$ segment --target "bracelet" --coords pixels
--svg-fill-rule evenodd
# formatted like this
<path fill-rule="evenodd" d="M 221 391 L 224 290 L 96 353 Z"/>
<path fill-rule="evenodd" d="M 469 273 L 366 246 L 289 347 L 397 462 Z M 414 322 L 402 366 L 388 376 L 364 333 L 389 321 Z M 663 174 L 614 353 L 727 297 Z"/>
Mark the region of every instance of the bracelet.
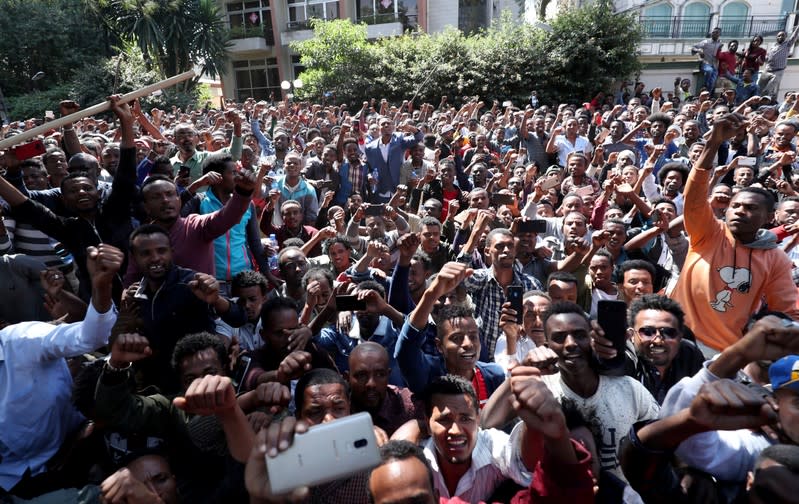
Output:
<path fill-rule="evenodd" d="M 114 366 L 110 363 L 110 359 L 105 362 L 105 369 L 113 373 L 121 373 L 129 371 L 132 367 L 133 362 L 129 362 L 128 365 L 122 368 L 118 368 Z"/>

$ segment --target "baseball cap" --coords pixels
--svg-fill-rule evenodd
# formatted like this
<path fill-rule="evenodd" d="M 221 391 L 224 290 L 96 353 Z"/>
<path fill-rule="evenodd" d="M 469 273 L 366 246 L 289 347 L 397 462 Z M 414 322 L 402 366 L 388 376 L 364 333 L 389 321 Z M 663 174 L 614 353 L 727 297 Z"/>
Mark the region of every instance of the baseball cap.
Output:
<path fill-rule="evenodd" d="M 441 131 L 440 131 L 442 135 L 452 131 L 455 129 L 451 124 L 445 124 L 441 129 Z"/>
<path fill-rule="evenodd" d="M 784 388 L 788 388 L 795 392 L 799 393 L 799 355 L 790 355 L 780 359 L 772 364 L 769 368 L 769 377 L 774 391 Z"/>

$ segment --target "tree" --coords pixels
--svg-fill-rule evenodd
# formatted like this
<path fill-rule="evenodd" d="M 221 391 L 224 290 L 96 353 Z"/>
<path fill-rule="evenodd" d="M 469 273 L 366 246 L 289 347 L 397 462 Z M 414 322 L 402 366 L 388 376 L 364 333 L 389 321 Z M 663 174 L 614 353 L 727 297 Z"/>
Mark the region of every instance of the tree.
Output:
<path fill-rule="evenodd" d="M 292 48 L 300 54 L 302 64 L 307 70 L 300 75 L 304 85 L 297 97 L 318 99 L 328 92 L 335 94 L 337 101 L 355 103 L 374 97 L 399 101 L 417 96 L 417 101 L 437 102 L 440 96 L 447 95 L 460 101 L 467 97 L 479 96 L 483 101 L 512 99 L 515 103 L 525 103 L 532 90 L 536 90 L 541 100 L 549 102 L 586 101 L 600 91 L 610 91 L 611 82 L 638 73 L 637 46 L 642 34 L 633 16 L 625 14 L 614 14 L 608 0 L 600 0 L 596 5 L 563 11 L 553 22 L 551 32 L 520 22 L 506 12 L 488 28 L 468 36 L 453 28 L 437 34 L 408 33 L 403 36 L 367 41 L 365 26 L 352 24 L 349 20 L 315 21 L 313 39 L 292 44 Z"/>
<path fill-rule="evenodd" d="M 327 93 L 335 93 L 337 101 L 352 101 L 370 95 L 379 89 L 373 81 L 375 74 L 374 70 L 378 56 L 375 51 L 375 46 L 367 42 L 366 25 L 354 25 L 348 20 L 325 21 L 314 19 L 312 23 L 314 38 L 292 43 L 290 47 L 301 55 L 300 63 L 307 69 L 300 75 L 304 87 L 295 91 L 298 98 L 320 100 Z"/>
<path fill-rule="evenodd" d="M 547 57 L 542 59 L 543 73 L 548 78 L 541 89 L 545 98 L 564 100 L 583 100 L 591 97 L 599 91 L 608 91 L 613 82 L 640 72 L 641 65 L 638 59 L 638 45 L 643 37 L 641 28 L 634 13 L 613 13 L 612 3 L 608 0 L 599 0 L 595 4 L 577 9 L 569 9 L 559 13 L 551 24 L 552 32 L 546 37 L 543 49 Z"/>
<path fill-rule="evenodd" d="M 204 71 L 212 75 L 222 74 L 228 58 L 229 36 L 223 16 L 214 0 L 179 0 L 163 1 L 141 0 L 84 0 L 119 40 L 133 42 L 138 46 L 148 67 L 164 78 L 190 70 L 197 65 L 201 65 Z"/>
<path fill-rule="evenodd" d="M 88 14 L 83 7 L 81 0 L 0 0 L 0 66 L 3 70 L 2 86 L 4 94 L 10 98 L 36 90 L 42 90 L 61 85 L 70 80 L 75 69 L 91 63 L 95 63 L 108 55 L 102 28 L 94 17 Z M 39 71 L 45 72 L 44 78 L 34 83 L 30 78 Z"/>

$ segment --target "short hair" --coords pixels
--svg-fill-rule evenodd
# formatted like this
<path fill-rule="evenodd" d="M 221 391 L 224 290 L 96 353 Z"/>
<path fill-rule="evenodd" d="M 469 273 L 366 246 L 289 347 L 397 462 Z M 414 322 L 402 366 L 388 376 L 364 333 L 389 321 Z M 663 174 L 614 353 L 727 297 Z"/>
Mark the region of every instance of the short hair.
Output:
<path fill-rule="evenodd" d="M 221 174 L 223 174 L 227 167 L 228 163 L 235 162 L 231 154 L 224 152 L 220 152 L 209 155 L 203 162 L 202 167 L 202 173 L 206 174 L 212 171 Z"/>
<path fill-rule="evenodd" d="M 660 197 L 655 199 L 651 202 L 652 209 L 653 208 L 654 208 L 661 204 L 667 204 L 673 207 L 676 213 L 678 211 L 677 206 L 675 202 L 674 201 L 664 197 Z M 799 198 L 797 198 L 797 201 L 799 201 Z"/>
<path fill-rule="evenodd" d="M 677 319 L 679 329 L 682 331 L 684 327 L 684 321 L 685 315 L 679 303 L 665 296 L 654 294 L 647 294 L 633 301 L 628 310 L 628 326 L 633 328 L 635 319 L 638 313 L 643 310 L 652 310 L 665 311 L 670 313 Z"/>
<path fill-rule="evenodd" d="M 337 235 L 332 238 L 326 240 L 323 246 L 323 251 L 327 254 L 329 254 L 330 249 L 333 245 L 337 244 L 341 244 L 344 248 L 350 251 L 354 251 L 352 245 L 347 237 L 342 235 Z"/>
<path fill-rule="evenodd" d="M 380 464 L 370 471 L 369 479 L 371 477 L 371 473 L 378 468 L 392 461 L 400 461 L 415 458 L 424 465 L 428 476 L 429 489 L 432 493 L 435 488 L 433 473 L 432 467 L 426 457 L 422 448 L 414 443 L 404 440 L 392 440 L 380 447 L 380 452 L 381 460 Z M 370 504 L 375 501 L 370 489 L 370 480 L 367 484 L 367 490 Z"/>
<path fill-rule="evenodd" d="M 157 174 L 149 176 L 145 179 L 141 186 L 140 192 L 144 193 L 147 187 L 157 182 L 167 182 L 176 188 L 176 185 L 173 180 L 168 177 L 164 175 Z"/>
<path fill-rule="evenodd" d="M 447 321 L 459 318 L 474 318 L 474 313 L 472 309 L 466 306 L 458 304 L 451 304 L 449 305 L 445 305 L 439 308 L 433 313 L 433 317 L 436 324 L 437 334 L 438 339 L 443 340 L 442 334 L 443 330 L 443 323 Z"/>
<path fill-rule="evenodd" d="M 656 271 L 653 265 L 649 261 L 641 259 L 633 259 L 622 262 L 619 266 L 619 274 L 621 279 L 623 280 L 625 273 L 631 270 L 644 270 L 649 273 L 652 281 L 654 283 L 656 276 Z"/>
<path fill-rule="evenodd" d="M 20 169 L 29 168 L 35 168 L 46 173 L 46 169 L 44 163 L 40 159 L 34 158 L 28 158 L 30 159 L 23 160 L 20 164 Z"/>
<path fill-rule="evenodd" d="M 46 151 L 42 156 L 42 162 L 47 165 L 49 158 L 59 154 L 63 154 L 66 159 L 66 153 L 61 149 L 57 147 L 49 147 Z"/>
<path fill-rule="evenodd" d="M 264 303 L 261 309 L 260 318 L 262 327 L 266 328 L 270 326 L 271 317 L 280 312 L 292 310 L 296 313 L 299 311 L 297 302 L 290 298 L 279 296 L 277 296 Z"/>
<path fill-rule="evenodd" d="M 318 385 L 333 384 L 340 384 L 344 389 L 348 402 L 350 398 L 350 389 L 349 385 L 342 375 L 335 371 L 327 368 L 317 368 L 311 370 L 299 378 L 295 388 L 294 398 L 296 407 L 297 416 L 300 417 L 304 404 L 304 393 L 307 388 Z"/>
<path fill-rule="evenodd" d="M 507 228 L 495 228 L 489 232 L 486 236 L 485 241 L 486 246 L 489 246 L 497 236 L 501 236 L 510 237 L 512 240 L 514 237 L 513 233 Z"/>
<path fill-rule="evenodd" d="M 306 242 L 299 237 L 291 237 L 293 238 L 288 238 L 283 241 L 283 247 L 288 248 L 301 248 Z"/>
<path fill-rule="evenodd" d="M 374 280 L 367 280 L 360 282 L 355 285 L 356 290 L 362 291 L 369 290 L 374 290 L 378 292 L 385 300 L 386 296 L 386 292 L 385 287 L 378 282 Z"/>
<path fill-rule="evenodd" d="M 303 251 L 298 247 L 294 246 L 285 246 L 285 242 L 284 244 L 284 248 L 279 251 L 278 254 L 277 259 L 278 257 L 278 263 L 280 263 L 281 259 L 288 253 L 294 251 L 299 252 L 305 255 Z"/>
<path fill-rule="evenodd" d="M 84 171 L 75 171 L 67 174 L 62 180 L 60 186 L 63 194 L 64 190 L 64 185 L 68 182 L 80 178 L 85 178 L 91 180 L 92 179 L 88 172 Z"/>
<path fill-rule="evenodd" d="M 243 270 L 234 276 L 231 283 L 231 292 L 239 292 L 241 289 L 256 286 L 260 288 L 262 294 L 266 294 L 268 286 L 267 280 L 261 273 L 251 270 Z"/>
<path fill-rule="evenodd" d="M 323 267 L 312 267 L 303 276 L 301 283 L 301 287 L 303 291 L 307 291 L 308 283 L 324 278 L 329 284 L 332 290 L 335 279 L 331 270 Z"/>
<path fill-rule="evenodd" d="M 433 264 L 432 260 L 428 254 L 418 249 L 412 256 L 411 261 L 421 262 L 425 271 L 429 271 L 433 269 Z"/>
<path fill-rule="evenodd" d="M 302 211 L 302 206 L 300 202 L 296 200 L 292 199 L 290 199 L 285 201 L 280 205 L 280 211 L 281 215 L 282 213 L 287 206 L 294 205 L 298 206 Z"/>
<path fill-rule="evenodd" d="M 743 187 L 739 190 L 737 194 L 746 193 L 752 193 L 760 195 L 763 199 L 768 211 L 770 212 L 774 210 L 775 203 L 775 199 L 771 192 L 763 188 L 759 187 L 750 187 Z"/>
<path fill-rule="evenodd" d="M 129 249 L 133 250 L 133 243 L 135 238 L 142 235 L 146 235 L 161 234 L 167 237 L 167 240 L 171 243 L 170 237 L 168 231 L 162 227 L 156 224 L 145 224 L 137 228 L 130 234 L 129 241 Z"/>
<path fill-rule="evenodd" d="M 575 314 L 580 316 L 590 326 L 589 319 L 584 310 L 578 305 L 572 302 L 566 301 L 559 301 L 552 304 L 547 312 L 543 315 L 543 325 L 545 336 L 549 339 L 547 328 L 547 323 L 550 317 L 562 314 Z"/>
<path fill-rule="evenodd" d="M 546 299 L 552 301 L 550 296 L 546 292 L 539 290 L 531 290 L 524 293 L 523 298 L 523 302 L 533 297 L 541 297 Z"/>
<path fill-rule="evenodd" d="M 799 196 L 788 196 L 781 199 L 777 206 L 780 207 L 783 203 L 790 202 L 794 202 L 799 203 Z"/>
<path fill-rule="evenodd" d="M 553 280 L 578 285 L 578 281 L 576 276 L 570 272 L 562 271 L 554 271 L 547 277 L 546 286 L 548 287 Z"/>
<path fill-rule="evenodd" d="M 442 228 L 442 224 L 437 218 L 428 215 L 421 220 L 420 226 L 437 227 L 440 229 Z"/>
<path fill-rule="evenodd" d="M 176 344 L 172 354 L 171 363 L 174 370 L 179 372 L 179 366 L 182 360 L 209 348 L 213 348 L 217 354 L 221 365 L 223 369 L 227 368 L 229 361 L 229 357 L 225 345 L 219 337 L 206 331 L 187 335 L 179 340 Z"/>
<path fill-rule="evenodd" d="M 470 382 L 459 376 L 447 374 L 434 378 L 426 388 L 423 394 L 426 414 L 429 417 L 432 413 L 433 406 L 431 398 L 435 395 L 467 395 L 471 400 L 475 412 L 479 413 L 479 402 L 474 389 Z"/>
<path fill-rule="evenodd" d="M 627 226 L 623 220 L 616 218 L 611 218 L 609 219 L 605 219 L 603 223 L 603 229 L 605 224 L 613 224 L 620 225 L 626 228 Z"/>
<path fill-rule="evenodd" d="M 607 250 L 603 248 L 598 250 L 594 253 L 594 257 L 603 257 L 608 259 L 611 266 L 612 267 L 614 266 L 615 262 L 615 261 L 611 253 Z"/>
<path fill-rule="evenodd" d="M 577 158 L 582 159 L 583 163 L 587 165 L 589 161 L 587 156 L 583 152 L 579 151 L 574 151 L 570 153 L 569 153 L 567 157 L 567 162 L 573 158 Z"/>

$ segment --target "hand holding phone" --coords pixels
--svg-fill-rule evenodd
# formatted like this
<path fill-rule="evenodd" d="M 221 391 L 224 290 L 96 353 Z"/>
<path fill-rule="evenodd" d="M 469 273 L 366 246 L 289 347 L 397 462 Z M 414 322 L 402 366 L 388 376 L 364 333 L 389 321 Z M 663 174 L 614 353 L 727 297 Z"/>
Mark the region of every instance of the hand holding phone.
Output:
<path fill-rule="evenodd" d="M 624 367 L 627 336 L 627 307 L 625 301 L 611 300 L 600 300 L 597 305 L 597 320 L 599 327 L 604 333 L 604 338 L 613 347 L 608 349 L 607 345 L 596 345 L 599 338 L 595 338 L 596 354 L 602 368 L 612 374 Z"/>

